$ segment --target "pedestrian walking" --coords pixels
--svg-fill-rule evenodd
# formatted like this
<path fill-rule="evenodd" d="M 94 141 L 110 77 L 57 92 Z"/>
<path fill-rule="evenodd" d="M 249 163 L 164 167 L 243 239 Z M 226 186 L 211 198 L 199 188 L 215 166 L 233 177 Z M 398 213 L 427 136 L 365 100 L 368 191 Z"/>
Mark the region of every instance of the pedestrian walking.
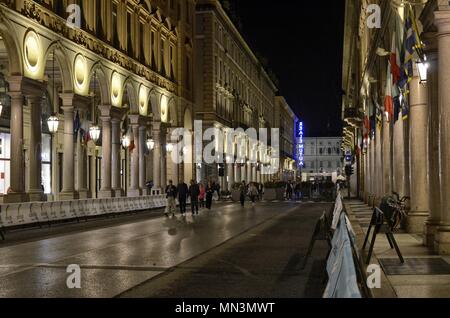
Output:
<path fill-rule="evenodd" d="M 211 211 L 213 198 L 214 190 L 214 186 L 212 182 L 208 182 L 208 184 L 205 190 L 206 194 L 206 208 Z"/>
<path fill-rule="evenodd" d="M 295 198 L 296 200 L 300 200 L 301 198 L 301 183 L 299 182 L 297 182 L 295 186 Z"/>
<path fill-rule="evenodd" d="M 254 183 L 250 183 L 248 191 L 248 194 L 251 200 L 252 204 L 252 206 L 254 206 L 256 201 L 256 197 L 258 196 L 258 190 L 255 184 Z"/>
<path fill-rule="evenodd" d="M 216 183 L 215 188 L 216 193 L 217 191 L 217 197 L 219 201 L 221 198 L 221 188 L 219 183 Z"/>
<path fill-rule="evenodd" d="M 288 200 L 292 200 L 293 190 L 293 188 L 291 182 L 288 182 L 286 186 L 286 199 Z"/>
<path fill-rule="evenodd" d="M 205 208 L 206 189 L 204 185 L 205 184 L 200 183 L 199 186 L 200 192 L 199 196 L 200 208 Z"/>
<path fill-rule="evenodd" d="M 240 202 L 242 207 L 246 206 L 245 205 L 245 200 L 247 192 L 247 188 L 245 180 L 244 182 L 243 180 L 239 188 L 240 194 Z"/>
<path fill-rule="evenodd" d="M 167 207 L 166 208 L 165 215 L 167 216 L 171 213 L 174 217 L 175 215 L 176 205 L 177 189 L 173 184 L 173 180 L 169 180 L 169 184 L 166 188 Z"/>
<path fill-rule="evenodd" d="M 186 212 L 187 200 L 189 189 L 186 183 L 182 182 L 181 181 L 177 188 L 178 197 L 180 212 L 183 216 Z"/>
<path fill-rule="evenodd" d="M 196 184 L 194 180 L 191 180 L 189 190 L 189 195 L 191 199 L 191 209 L 192 215 L 199 214 L 199 204 L 200 188 L 198 184 Z"/>
<path fill-rule="evenodd" d="M 258 185 L 258 197 L 261 202 L 263 198 L 263 194 L 264 188 L 263 190 L 263 185 L 264 184 L 260 183 Z"/>

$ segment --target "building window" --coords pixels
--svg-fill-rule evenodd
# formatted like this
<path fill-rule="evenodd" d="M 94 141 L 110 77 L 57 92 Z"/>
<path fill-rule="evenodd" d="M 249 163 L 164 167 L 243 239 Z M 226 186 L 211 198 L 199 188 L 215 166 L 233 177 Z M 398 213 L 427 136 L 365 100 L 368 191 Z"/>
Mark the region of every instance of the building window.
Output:
<path fill-rule="evenodd" d="M 191 88 L 191 70 L 190 66 L 191 64 L 191 60 L 189 56 L 187 56 L 186 59 L 186 81 L 185 85 L 187 90 L 190 90 Z"/>
<path fill-rule="evenodd" d="M 165 42 L 163 38 L 161 38 L 160 43 L 160 70 L 162 74 L 166 75 L 165 62 L 164 53 L 164 46 Z"/>
<path fill-rule="evenodd" d="M 150 33 L 150 40 L 151 48 L 150 46 L 151 54 L 151 62 L 150 62 L 152 67 L 155 68 L 156 62 L 155 63 L 156 59 L 155 51 L 156 49 L 156 41 L 155 32 L 152 30 Z"/>
<path fill-rule="evenodd" d="M 118 34 L 118 27 L 117 23 L 118 19 L 117 14 L 117 3 L 115 2 L 113 2 L 112 7 L 112 32 L 111 36 L 112 42 L 114 47 L 117 48 L 119 47 Z"/>
<path fill-rule="evenodd" d="M 133 31 L 132 14 L 131 12 L 127 12 L 127 47 L 128 55 L 132 57 L 134 57 L 132 36 L 134 32 Z"/>

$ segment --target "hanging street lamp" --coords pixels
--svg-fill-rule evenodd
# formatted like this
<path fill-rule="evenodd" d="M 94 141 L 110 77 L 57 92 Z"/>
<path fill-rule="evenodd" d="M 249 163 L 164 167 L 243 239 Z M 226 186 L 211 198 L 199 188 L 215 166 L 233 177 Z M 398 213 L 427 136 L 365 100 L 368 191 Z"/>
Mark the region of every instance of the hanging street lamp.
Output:
<path fill-rule="evenodd" d="M 94 125 L 90 127 L 89 131 L 90 137 L 94 142 L 95 144 L 99 140 L 101 131 L 99 126 L 98 125 Z"/>
<path fill-rule="evenodd" d="M 146 143 L 147 145 L 148 150 L 151 151 L 154 149 L 155 145 L 155 143 L 153 139 L 151 138 L 149 138 Z"/>
<path fill-rule="evenodd" d="M 122 144 L 123 148 L 127 149 L 128 148 L 130 147 L 131 142 L 130 138 L 127 134 L 122 137 Z"/>
<path fill-rule="evenodd" d="M 174 147 L 175 146 L 171 143 L 168 143 L 166 146 L 166 150 L 169 154 L 170 153 L 173 151 Z"/>
<path fill-rule="evenodd" d="M 53 134 L 57 133 L 59 126 L 59 118 L 55 115 L 57 114 L 53 114 L 48 118 L 47 123 L 49 130 L 50 133 Z"/>

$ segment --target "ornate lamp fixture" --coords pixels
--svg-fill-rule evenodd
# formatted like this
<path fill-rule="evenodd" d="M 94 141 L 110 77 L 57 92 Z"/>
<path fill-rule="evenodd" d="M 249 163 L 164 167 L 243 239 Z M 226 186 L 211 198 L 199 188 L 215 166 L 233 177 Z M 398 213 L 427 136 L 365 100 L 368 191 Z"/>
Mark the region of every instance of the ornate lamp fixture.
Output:
<path fill-rule="evenodd" d="M 147 145 L 148 150 L 151 151 L 153 150 L 155 145 L 155 140 L 154 142 L 153 138 L 149 138 L 146 143 Z"/>
<path fill-rule="evenodd" d="M 125 134 L 122 138 L 122 147 L 126 149 L 129 148 L 129 147 L 131 143 L 130 136 L 129 138 L 128 134 Z"/>
<path fill-rule="evenodd" d="M 54 112 L 48 119 L 47 122 L 48 127 L 51 134 L 53 134 L 57 133 L 59 126 L 59 119 Z"/>
<path fill-rule="evenodd" d="M 168 143 L 166 146 L 166 150 L 169 154 L 170 153 L 173 151 L 174 147 L 175 146 L 171 143 Z"/>
<path fill-rule="evenodd" d="M 97 118 L 96 99 L 95 91 L 96 89 L 96 81 L 95 83 L 96 77 L 96 73 L 95 71 L 93 80 L 94 82 L 93 99 L 94 119 L 94 124 L 90 127 L 89 131 L 90 137 L 96 144 L 98 140 L 99 140 L 101 131 L 100 128 L 96 122 L 97 122 Z"/>

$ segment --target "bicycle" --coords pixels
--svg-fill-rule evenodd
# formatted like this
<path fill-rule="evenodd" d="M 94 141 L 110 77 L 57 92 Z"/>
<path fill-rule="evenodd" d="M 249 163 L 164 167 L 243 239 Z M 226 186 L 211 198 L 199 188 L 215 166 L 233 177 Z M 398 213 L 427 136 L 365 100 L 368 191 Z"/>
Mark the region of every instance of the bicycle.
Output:
<path fill-rule="evenodd" d="M 403 222 L 408 216 L 406 202 L 411 198 L 407 196 L 400 197 L 399 193 L 393 192 L 392 196 L 387 196 L 382 199 L 380 206 L 380 210 L 383 211 L 385 217 L 392 231 L 398 230 Z"/>

